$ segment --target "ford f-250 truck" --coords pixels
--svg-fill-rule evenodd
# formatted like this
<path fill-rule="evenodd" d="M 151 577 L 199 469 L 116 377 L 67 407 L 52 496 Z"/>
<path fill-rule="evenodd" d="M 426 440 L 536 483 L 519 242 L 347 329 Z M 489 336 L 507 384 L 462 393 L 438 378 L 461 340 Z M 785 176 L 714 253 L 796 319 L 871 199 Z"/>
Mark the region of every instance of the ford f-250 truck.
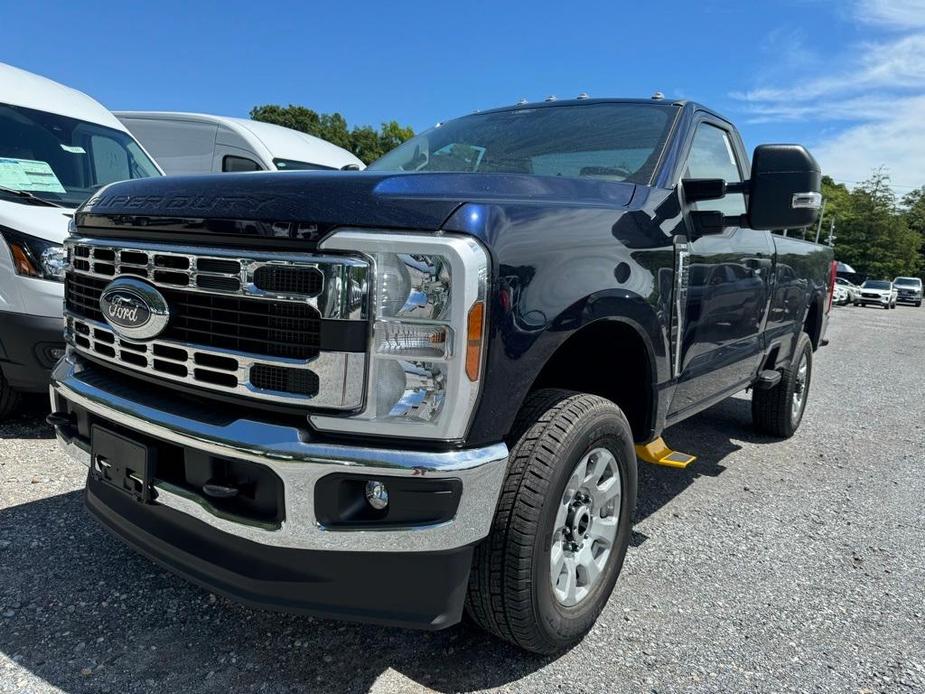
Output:
<path fill-rule="evenodd" d="M 482 627 L 529 650 L 548 654 L 572 645 L 590 629 L 614 587 L 627 550 L 636 495 L 637 451 L 658 440 L 665 428 L 750 387 L 755 426 L 775 436 L 789 437 L 800 424 L 810 387 L 814 351 L 823 339 L 834 278 L 831 249 L 769 233 L 812 224 L 819 204 L 820 169 L 805 149 L 791 144 L 758 147 L 750 165 L 740 137 L 730 121 L 693 102 L 600 99 L 518 105 L 454 119 L 409 140 L 361 173 L 275 173 L 127 181 L 104 188 L 77 212 L 66 277 L 66 355 L 52 372 L 52 416 L 62 447 L 89 467 L 85 499 L 90 512 L 119 537 L 156 561 L 210 589 L 256 605 L 348 619 L 435 629 L 458 623 L 464 610 Z"/>

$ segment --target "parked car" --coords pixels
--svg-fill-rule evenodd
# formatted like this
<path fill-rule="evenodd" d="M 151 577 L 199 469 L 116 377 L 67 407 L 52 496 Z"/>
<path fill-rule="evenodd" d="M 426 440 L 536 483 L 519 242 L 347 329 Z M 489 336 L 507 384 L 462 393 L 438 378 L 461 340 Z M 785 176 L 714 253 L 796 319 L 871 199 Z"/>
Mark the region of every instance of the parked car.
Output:
<path fill-rule="evenodd" d="M 229 172 L 352 169 L 362 170 L 365 166 L 362 161 L 350 152 L 322 139 L 285 127 L 252 120 L 194 113 L 121 111 L 114 113 L 152 154 L 168 175 L 184 175 Z"/>
<path fill-rule="evenodd" d="M 852 302 L 848 288 L 840 284 L 836 284 L 834 288 L 834 303 L 837 305 L 846 305 Z"/>
<path fill-rule="evenodd" d="M 860 288 L 856 284 L 842 277 L 836 277 L 836 291 L 840 286 L 844 291 L 843 295 L 846 300 L 844 303 L 854 302 L 860 294 Z M 836 296 L 836 300 L 838 300 L 838 296 Z"/>
<path fill-rule="evenodd" d="M 75 208 L 100 187 L 117 180 L 162 175 L 156 165 L 113 115 L 87 95 L 37 75 L 0 63 L 0 252 L 0 420 L 15 410 L 21 393 L 47 392 L 50 369 L 64 351 L 62 308 L 65 259 L 62 243 Z"/>
<path fill-rule="evenodd" d="M 801 423 L 813 376 L 814 350 L 823 343 L 835 281 L 832 249 L 767 231 L 812 225 L 821 202 L 819 165 L 796 144 L 758 146 L 750 162 L 734 124 L 703 106 L 685 101 L 585 99 L 515 106 L 463 116 L 413 138 L 362 172 L 250 174 L 124 182 L 103 189 L 79 210 L 67 278 L 67 355 L 53 372 L 54 425 L 64 449 L 89 468 L 85 500 L 90 512 L 122 539 L 189 579 L 249 603 L 341 618 L 438 630 L 460 621 L 464 607 L 483 628 L 528 650 L 549 654 L 573 645 L 590 629 L 614 588 L 632 532 L 638 457 L 672 467 L 688 465 L 693 457 L 670 451 L 660 437 L 665 428 L 749 387 L 756 429 L 784 439 Z"/>
<path fill-rule="evenodd" d="M 887 280 L 867 280 L 860 286 L 860 294 L 855 302 L 855 306 L 865 306 L 870 304 L 883 307 L 889 309 L 895 309 L 898 295 L 893 283 Z"/>
<path fill-rule="evenodd" d="M 892 283 L 897 292 L 897 302 L 911 303 L 918 307 L 922 306 L 923 294 L 923 284 L 921 279 L 916 277 L 896 277 Z"/>

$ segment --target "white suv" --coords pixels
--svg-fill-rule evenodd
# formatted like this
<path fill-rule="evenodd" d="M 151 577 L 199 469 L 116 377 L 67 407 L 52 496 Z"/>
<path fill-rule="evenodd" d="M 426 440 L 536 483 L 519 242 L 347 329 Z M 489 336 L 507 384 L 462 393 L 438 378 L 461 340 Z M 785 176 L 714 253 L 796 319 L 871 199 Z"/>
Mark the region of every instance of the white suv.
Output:
<path fill-rule="evenodd" d="M 917 307 L 922 306 L 923 294 L 923 284 L 921 279 L 916 277 L 898 277 L 894 279 L 893 284 L 897 291 L 897 301 L 902 302 L 912 303 Z"/>
<path fill-rule="evenodd" d="M 897 291 L 892 282 L 885 280 L 867 280 L 861 285 L 859 295 L 855 301 L 855 306 L 861 305 L 865 306 L 869 304 L 881 306 L 888 309 L 895 309 L 897 298 Z"/>

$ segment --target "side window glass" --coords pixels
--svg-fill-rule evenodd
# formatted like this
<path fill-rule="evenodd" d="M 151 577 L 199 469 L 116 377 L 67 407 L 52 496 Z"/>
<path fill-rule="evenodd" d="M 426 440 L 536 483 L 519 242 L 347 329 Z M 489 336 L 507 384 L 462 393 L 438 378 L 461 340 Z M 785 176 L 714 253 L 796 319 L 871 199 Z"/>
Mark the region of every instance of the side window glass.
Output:
<path fill-rule="evenodd" d="M 688 159 L 685 174 L 685 178 L 721 178 L 729 182 L 738 182 L 742 180 L 737 164 L 733 148 L 727 133 L 719 128 L 702 122 L 695 133 Z M 729 216 L 742 214 L 746 212 L 744 196 L 740 193 L 726 195 L 723 199 L 697 202 L 696 209 L 702 211 L 719 211 Z"/>
<path fill-rule="evenodd" d="M 96 184 L 99 185 L 128 179 L 132 177 L 130 172 L 128 155 L 126 150 L 112 138 L 93 135 L 90 139 L 90 145 L 96 173 Z"/>
<path fill-rule="evenodd" d="M 222 159 L 222 172 L 243 172 L 258 171 L 262 170 L 261 166 L 256 162 L 246 157 L 227 155 Z"/>

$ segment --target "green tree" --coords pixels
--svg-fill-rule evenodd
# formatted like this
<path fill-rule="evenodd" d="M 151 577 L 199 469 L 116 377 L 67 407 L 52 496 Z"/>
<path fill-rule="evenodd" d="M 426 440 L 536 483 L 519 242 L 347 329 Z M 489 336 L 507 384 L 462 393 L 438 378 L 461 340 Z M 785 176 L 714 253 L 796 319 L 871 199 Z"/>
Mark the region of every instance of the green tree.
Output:
<path fill-rule="evenodd" d="M 904 196 L 902 201 L 903 211 L 903 215 L 910 230 L 919 235 L 919 243 L 920 263 L 919 267 L 920 273 L 925 267 L 925 185 Z"/>
<path fill-rule="evenodd" d="M 323 139 L 352 152 L 365 163 L 370 163 L 413 136 L 413 129 L 408 126 L 402 126 L 395 120 L 383 123 L 378 131 L 371 126 L 355 126 L 351 129 L 345 119 L 340 113 L 322 114 L 303 106 L 262 105 L 254 107 L 249 114 L 252 119 L 279 125 L 303 132 Z"/>
<path fill-rule="evenodd" d="M 897 275 L 918 273 L 921 261 L 919 251 L 922 238 L 920 234 L 910 229 L 905 215 L 899 210 L 895 194 L 891 188 L 889 175 L 881 169 L 873 172 L 871 177 L 850 191 L 829 181 L 826 215 L 832 214 L 836 217 L 837 239 L 834 250 L 838 259 L 851 265 L 859 272 L 878 278 L 891 278 Z"/>

